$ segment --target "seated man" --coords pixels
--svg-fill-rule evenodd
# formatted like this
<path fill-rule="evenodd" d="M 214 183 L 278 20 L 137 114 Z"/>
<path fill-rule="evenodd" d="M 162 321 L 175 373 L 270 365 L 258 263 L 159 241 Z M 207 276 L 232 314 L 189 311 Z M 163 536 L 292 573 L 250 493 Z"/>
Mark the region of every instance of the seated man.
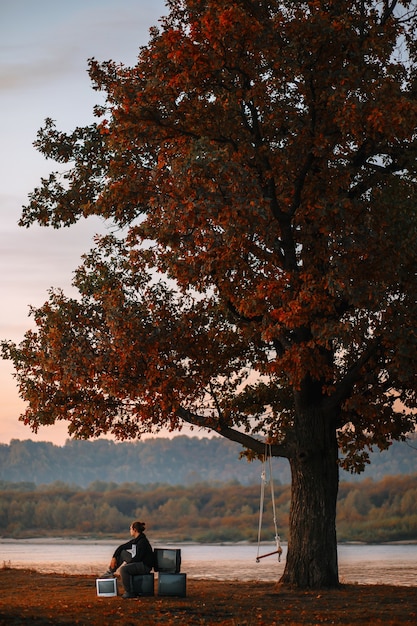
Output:
<path fill-rule="evenodd" d="M 132 576 L 146 574 L 151 572 L 153 565 L 153 550 L 144 532 L 145 526 L 144 522 L 134 521 L 130 527 L 130 532 L 132 539 L 121 545 L 115 550 L 108 569 L 102 577 L 114 576 L 115 572 L 119 568 L 125 592 L 122 598 L 132 598 L 137 596 L 133 591 L 132 580 Z"/>

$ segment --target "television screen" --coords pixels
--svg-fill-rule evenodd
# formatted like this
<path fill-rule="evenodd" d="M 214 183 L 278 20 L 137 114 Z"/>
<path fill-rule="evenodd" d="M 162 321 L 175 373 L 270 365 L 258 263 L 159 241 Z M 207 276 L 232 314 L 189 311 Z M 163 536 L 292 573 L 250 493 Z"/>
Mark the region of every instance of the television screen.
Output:
<path fill-rule="evenodd" d="M 158 572 L 175 573 L 180 572 L 181 564 L 181 549 L 158 548 L 154 548 L 155 561 L 154 570 Z"/>
<path fill-rule="evenodd" d="M 186 597 L 186 573 L 159 573 L 158 578 L 158 595 L 165 596 L 173 596 Z"/>
<path fill-rule="evenodd" d="M 117 578 L 104 578 L 102 579 L 96 579 L 96 583 L 97 595 L 101 597 L 110 597 L 117 596 Z"/>

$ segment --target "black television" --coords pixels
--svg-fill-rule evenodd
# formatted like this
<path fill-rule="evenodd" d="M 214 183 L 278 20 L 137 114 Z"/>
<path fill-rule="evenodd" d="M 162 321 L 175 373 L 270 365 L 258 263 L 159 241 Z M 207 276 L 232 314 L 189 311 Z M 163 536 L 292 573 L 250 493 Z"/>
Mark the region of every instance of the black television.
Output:
<path fill-rule="evenodd" d="M 181 568 L 181 549 L 169 548 L 154 548 L 154 569 L 156 572 L 169 573 L 179 573 Z"/>
<path fill-rule="evenodd" d="M 143 596 L 154 596 L 154 573 L 138 575 L 133 575 L 131 581 L 132 591 L 138 595 Z"/>
<path fill-rule="evenodd" d="M 160 572 L 158 575 L 158 596 L 171 596 L 186 597 L 186 573 L 168 573 Z"/>

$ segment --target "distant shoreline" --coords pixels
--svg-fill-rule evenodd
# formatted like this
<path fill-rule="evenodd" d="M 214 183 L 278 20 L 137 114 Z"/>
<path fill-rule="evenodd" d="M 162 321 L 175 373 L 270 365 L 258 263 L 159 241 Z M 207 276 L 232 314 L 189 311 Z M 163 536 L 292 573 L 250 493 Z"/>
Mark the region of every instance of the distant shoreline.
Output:
<path fill-rule="evenodd" d="M 64 544 L 75 542 L 104 543 L 114 542 L 125 536 L 125 534 L 114 534 L 116 535 L 105 537 L 87 536 L 83 535 L 42 537 L 43 536 L 21 537 L 0 537 L 0 543 L 17 543 Z M 205 542 L 191 541 L 182 541 L 158 539 L 154 543 L 157 545 L 162 543 L 167 545 L 172 544 L 180 546 L 205 546 L 209 545 L 218 546 L 258 545 L 256 541 L 209 541 Z M 342 541 L 338 542 L 338 546 L 361 545 L 367 546 L 378 545 L 384 546 L 393 545 L 417 545 L 417 538 L 410 540 L 386 541 L 377 542 L 355 541 Z M 262 541 L 261 544 L 266 546 L 275 545 L 274 541 Z M 287 541 L 281 541 L 283 546 L 287 545 Z"/>

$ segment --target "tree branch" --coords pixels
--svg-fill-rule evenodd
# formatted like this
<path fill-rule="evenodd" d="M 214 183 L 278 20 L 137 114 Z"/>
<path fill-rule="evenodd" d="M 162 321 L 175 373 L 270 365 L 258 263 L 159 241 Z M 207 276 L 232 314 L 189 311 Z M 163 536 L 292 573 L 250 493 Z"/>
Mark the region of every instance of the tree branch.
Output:
<path fill-rule="evenodd" d="M 314 155 L 310 152 L 309 152 L 301 169 L 295 181 L 294 186 L 294 194 L 289 213 L 292 217 L 295 214 L 300 205 L 301 201 L 301 196 L 304 185 L 308 172 L 309 172 L 314 161 Z"/>
<path fill-rule="evenodd" d="M 222 436 L 241 445 L 245 448 L 251 450 L 260 455 L 265 454 L 265 442 L 252 436 L 237 430 L 219 422 L 211 425 L 207 419 L 200 415 L 193 413 L 182 407 L 178 408 L 178 416 L 184 421 L 192 425 L 215 431 Z M 288 446 L 284 444 L 273 444 L 270 446 L 271 456 L 278 457 L 289 458 L 289 450 Z"/>
<path fill-rule="evenodd" d="M 361 371 L 363 367 L 377 352 L 380 346 L 380 340 L 377 338 L 369 344 L 367 348 L 358 359 L 354 365 L 348 370 L 343 378 L 336 384 L 334 393 L 324 402 L 325 410 L 333 412 L 336 407 L 340 407 L 343 401 L 349 397 L 355 384 L 359 379 L 361 375 Z"/>
<path fill-rule="evenodd" d="M 391 17 L 398 2 L 398 0 L 392 0 L 390 3 L 389 0 L 384 0 L 384 10 L 381 19 L 381 25 L 384 25 L 390 17 Z"/>

